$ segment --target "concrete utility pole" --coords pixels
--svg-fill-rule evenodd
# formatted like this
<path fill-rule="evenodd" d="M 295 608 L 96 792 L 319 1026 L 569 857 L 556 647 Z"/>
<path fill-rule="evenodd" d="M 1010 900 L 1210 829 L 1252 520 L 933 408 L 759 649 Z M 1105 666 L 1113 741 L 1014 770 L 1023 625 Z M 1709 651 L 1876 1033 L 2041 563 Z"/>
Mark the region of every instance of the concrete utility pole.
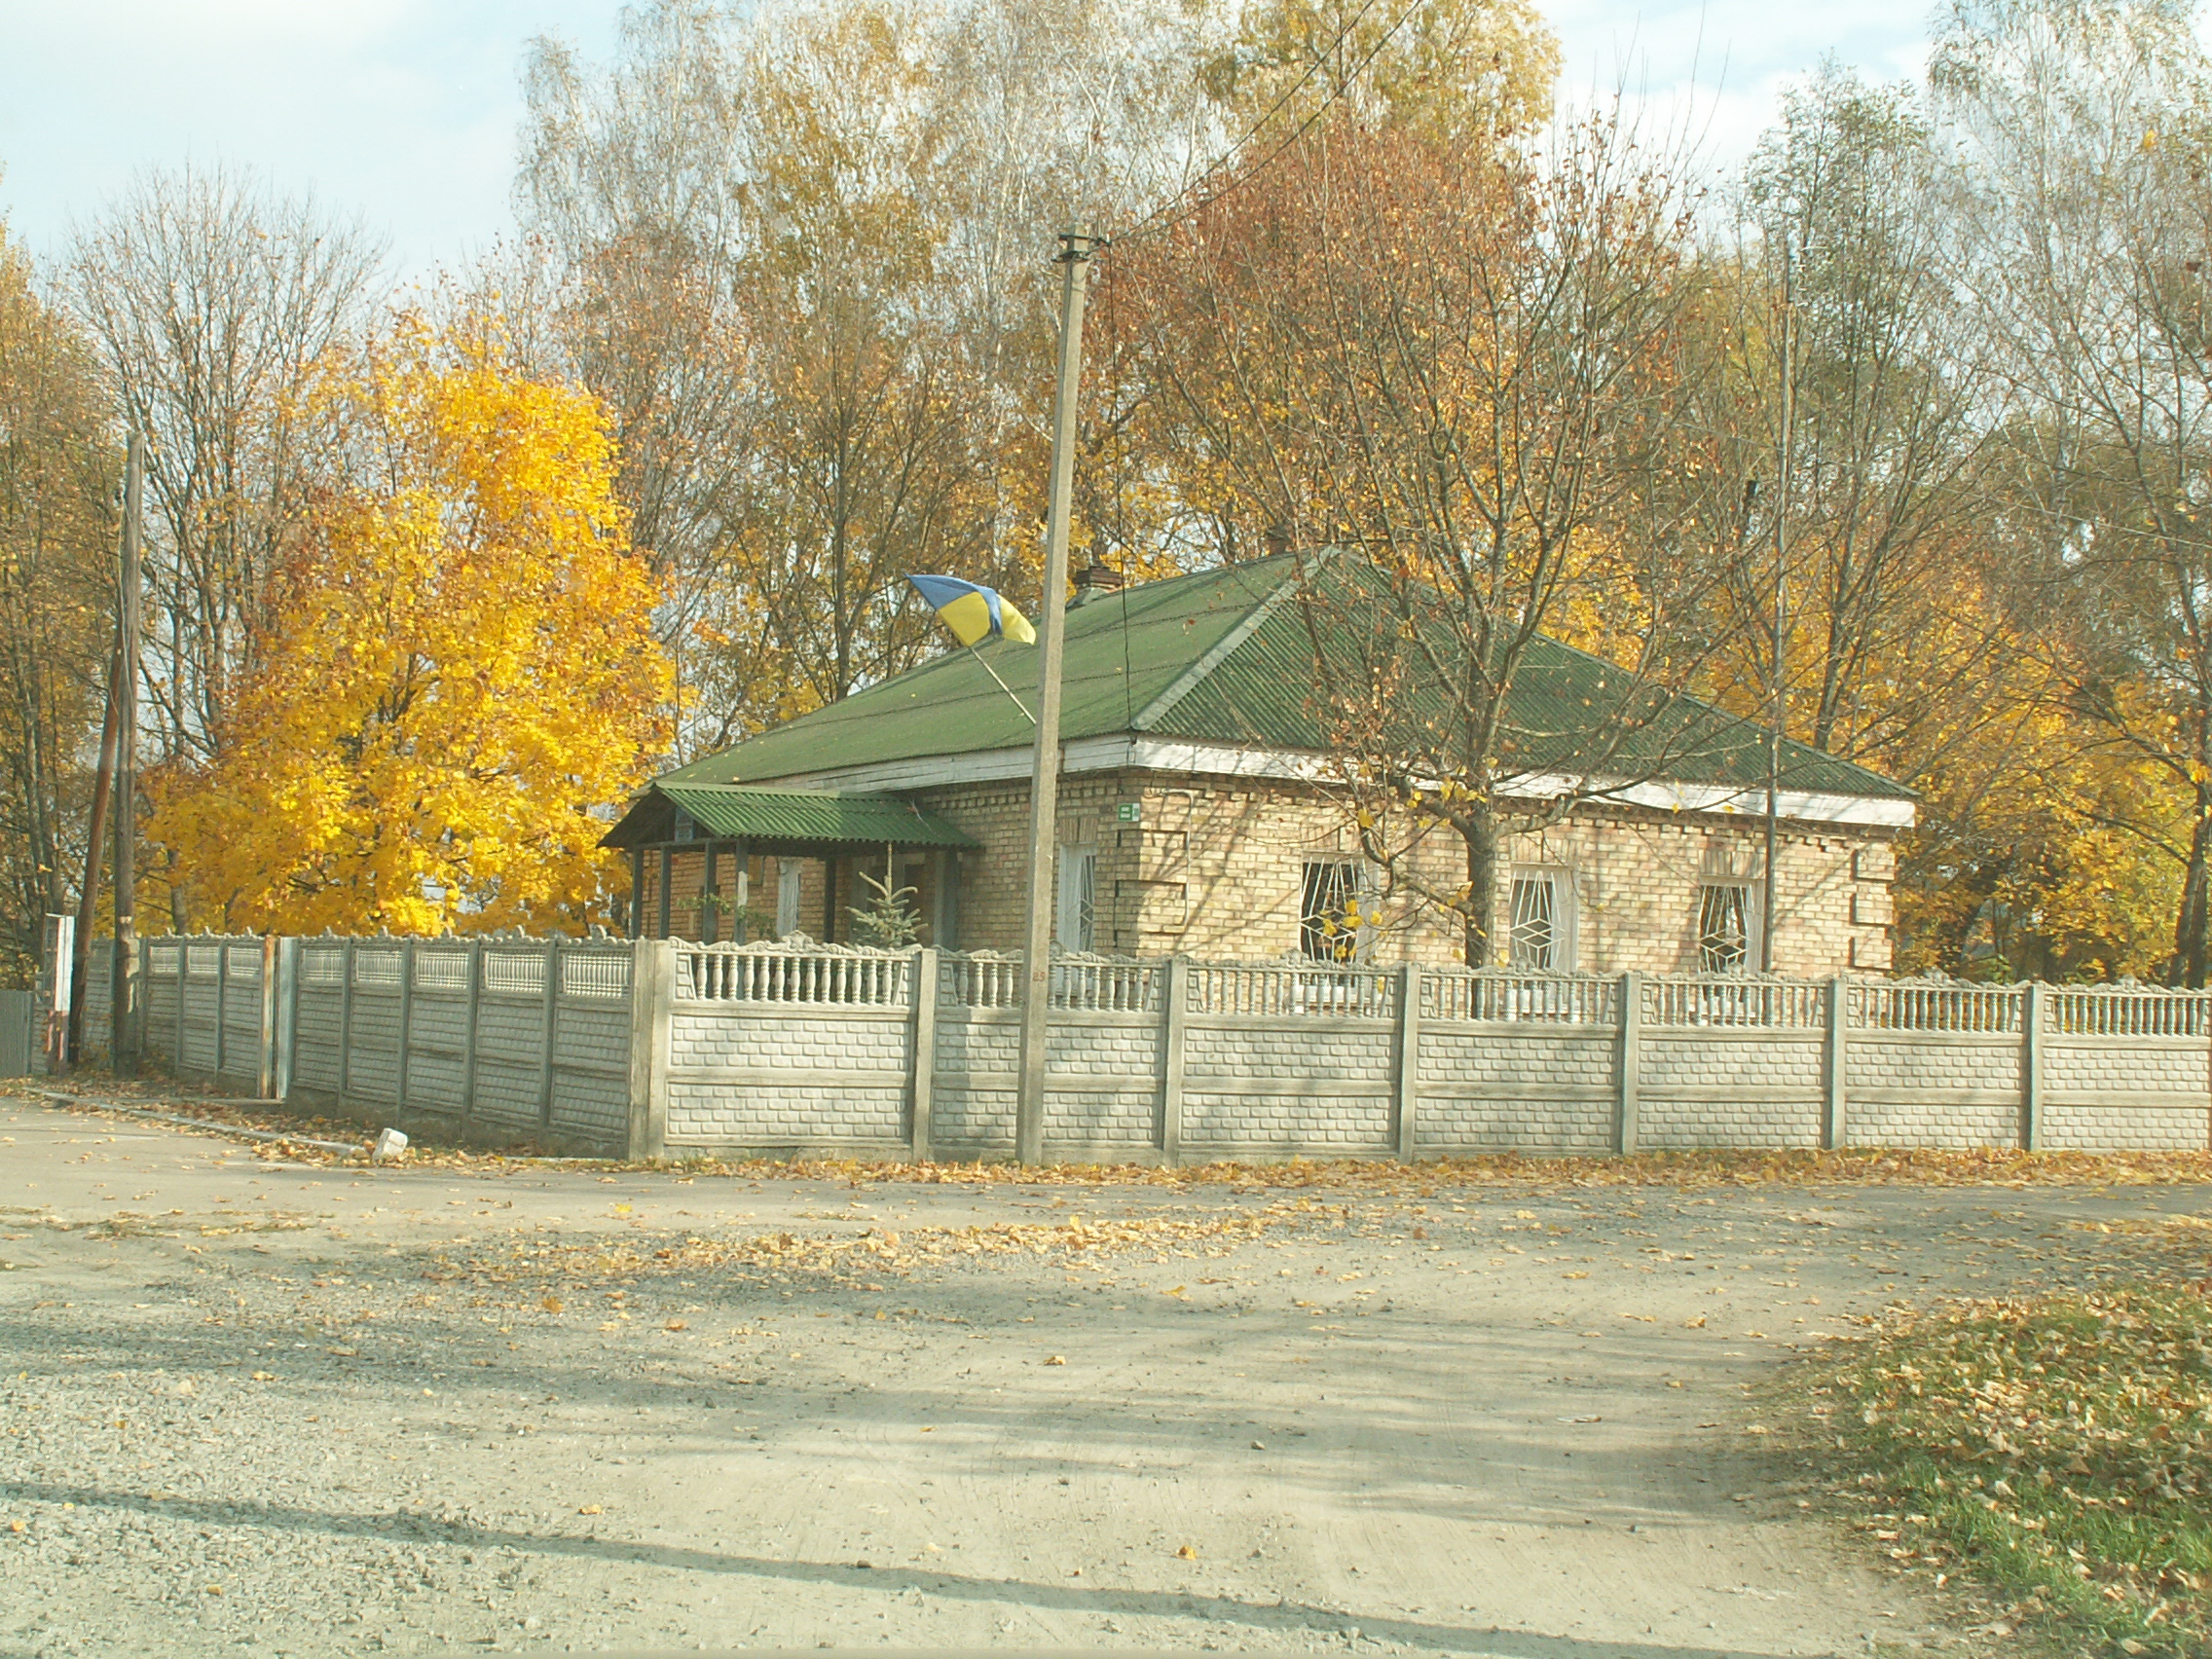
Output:
<path fill-rule="evenodd" d="M 1046 562 L 1039 616 L 1039 682 L 1032 787 L 1024 990 L 1015 1124 L 1016 1158 L 1024 1165 L 1043 1161 L 1051 931 L 1054 889 L 1062 647 L 1064 638 L 1076 413 L 1088 268 L 1097 240 L 1072 228 L 1060 234 L 1063 297 L 1052 445 Z"/>
<path fill-rule="evenodd" d="M 118 689 L 121 671 L 120 628 L 117 650 L 111 661 L 93 792 L 89 809 L 86 865 L 73 940 L 68 1052 L 72 1064 L 81 1056 L 84 1047 L 84 1021 L 92 932 L 95 920 L 97 894 L 106 852 L 107 823 L 112 799 L 120 699 Z"/>
<path fill-rule="evenodd" d="M 1781 418 L 1775 531 L 1775 568 L 1773 608 L 1773 681 L 1764 833 L 1760 970 L 1774 973 L 1777 907 L 1776 859 L 1778 835 L 1779 784 L 1787 708 L 1786 670 L 1788 529 L 1791 498 L 1793 456 L 1793 340 L 1794 326 L 1791 249 L 1785 239 L 1781 344 Z"/>
<path fill-rule="evenodd" d="M 111 1065 L 117 1076 L 136 1077 L 141 1063 L 141 990 L 134 913 L 135 876 L 134 872 L 137 739 L 136 709 L 140 678 L 142 561 L 141 529 L 145 439 L 133 430 L 129 439 L 120 581 L 116 739 L 114 932 Z"/>

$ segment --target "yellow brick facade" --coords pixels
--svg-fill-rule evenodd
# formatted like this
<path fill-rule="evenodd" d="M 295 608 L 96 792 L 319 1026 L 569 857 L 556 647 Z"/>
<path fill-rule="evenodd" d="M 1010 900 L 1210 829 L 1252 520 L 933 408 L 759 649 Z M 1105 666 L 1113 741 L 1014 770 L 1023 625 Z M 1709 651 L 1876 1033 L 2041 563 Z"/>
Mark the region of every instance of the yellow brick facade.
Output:
<path fill-rule="evenodd" d="M 1184 954 L 1202 960 L 1269 960 L 1299 949 L 1306 868 L 1310 860 L 1359 862 L 1357 835 L 1344 807 L 1298 784 L 1151 773 L 1074 774 L 1061 783 L 1059 843 L 1096 851 L 1094 949 L 1124 955 Z M 1564 906 L 1562 959 L 1580 972 L 1678 974 L 1698 971 L 1701 891 L 1710 884 L 1746 884 L 1746 910 L 1757 913 L 1764 824 L 1755 817 L 1585 806 L 1557 828 L 1510 840 L 1501 859 L 1494 915 L 1505 932 L 1515 874 L 1549 878 Z M 1790 977 L 1891 968 L 1890 895 L 1895 866 L 1890 830 L 1784 823 L 1778 838 L 1775 969 Z M 977 839 L 980 849 L 959 854 L 947 896 L 938 856 L 900 854 L 900 881 L 917 889 L 924 942 L 967 949 L 1018 949 L 1025 900 L 1028 785 L 1018 781 L 952 785 L 914 793 L 913 798 Z M 1362 943 L 1371 960 L 1450 964 L 1462 958 L 1457 929 L 1405 885 L 1382 880 L 1371 901 L 1384 920 Z M 799 860 L 798 932 L 851 941 L 851 906 L 867 897 L 855 866 L 881 876 L 881 852 L 851 858 Z M 733 911 L 701 905 L 705 848 L 677 847 L 670 856 L 668 935 L 683 939 L 735 938 Z M 1449 830 L 1438 830 L 1414 856 L 1419 886 L 1448 891 L 1464 879 L 1464 849 Z M 754 938 L 773 929 L 781 860 L 756 855 L 746 861 Z M 660 853 L 645 857 L 643 931 L 659 934 Z M 728 902 L 738 890 L 734 849 L 718 850 L 715 888 Z M 940 937 L 946 897 L 953 912 L 949 939 Z M 833 883 L 834 916 L 826 915 L 826 880 Z"/>
<path fill-rule="evenodd" d="M 1095 948 L 1123 955 L 1185 954 L 1203 960 L 1263 960 L 1299 948 L 1306 863 L 1312 859 L 1358 860 L 1356 833 L 1343 807 L 1294 784 L 1143 773 L 1074 775 L 1061 784 L 1060 843 L 1097 849 Z M 1563 826 L 1511 842 L 1501 863 L 1496 911 L 1502 929 L 1515 869 L 1558 871 L 1573 894 L 1573 965 L 1582 972 L 1696 972 L 1701 893 L 1707 882 L 1751 878 L 1753 903 L 1763 852 L 1763 822 L 1741 816 L 1584 807 Z M 1894 866 L 1890 831 L 1784 823 L 1778 838 L 1775 969 L 1788 975 L 1889 971 L 1889 898 Z M 1019 940 L 1026 874 L 1027 785 L 1014 782 L 949 786 L 917 793 L 915 798 L 984 844 L 960 860 L 957 942 L 964 948 L 1014 949 Z M 1461 956 L 1458 932 L 1404 892 L 1378 901 L 1385 919 L 1369 945 L 1374 960 L 1453 963 Z M 1451 888 L 1464 879 L 1461 844 L 1446 830 L 1422 847 L 1420 873 L 1430 888 Z"/>

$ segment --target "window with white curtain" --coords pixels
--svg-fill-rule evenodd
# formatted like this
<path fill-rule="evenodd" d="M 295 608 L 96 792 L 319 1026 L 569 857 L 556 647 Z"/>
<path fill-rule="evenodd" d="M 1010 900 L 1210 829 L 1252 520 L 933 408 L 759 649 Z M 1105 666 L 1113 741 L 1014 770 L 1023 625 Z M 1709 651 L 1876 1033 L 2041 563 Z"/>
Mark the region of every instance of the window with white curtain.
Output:
<path fill-rule="evenodd" d="M 1575 921 L 1574 891 L 1568 870 L 1556 866 L 1518 866 L 1512 872 L 1509 889 L 1508 962 L 1515 969 L 1532 972 L 1567 972 L 1574 967 Z"/>
<path fill-rule="evenodd" d="M 1060 849 L 1055 937 L 1060 948 L 1073 952 L 1089 952 L 1095 949 L 1096 930 L 1096 877 L 1098 849 L 1090 845 L 1063 845 Z"/>
<path fill-rule="evenodd" d="M 776 933 L 780 939 L 799 930 L 801 884 L 801 860 L 786 858 L 778 862 L 776 911 Z"/>

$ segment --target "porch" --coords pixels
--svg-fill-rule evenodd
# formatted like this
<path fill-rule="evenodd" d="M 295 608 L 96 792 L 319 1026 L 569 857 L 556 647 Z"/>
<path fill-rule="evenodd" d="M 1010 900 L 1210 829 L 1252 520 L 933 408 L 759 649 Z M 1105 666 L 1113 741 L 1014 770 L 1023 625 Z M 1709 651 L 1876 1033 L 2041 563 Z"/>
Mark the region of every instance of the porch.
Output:
<path fill-rule="evenodd" d="M 852 940 L 852 911 L 874 897 L 861 875 L 914 890 L 924 944 L 950 949 L 958 944 L 959 855 L 979 843 L 939 816 L 895 796 L 730 785 L 655 783 L 635 800 L 600 845 L 629 853 L 632 890 L 626 928 L 631 938 L 740 943 L 801 933 L 828 943 Z"/>

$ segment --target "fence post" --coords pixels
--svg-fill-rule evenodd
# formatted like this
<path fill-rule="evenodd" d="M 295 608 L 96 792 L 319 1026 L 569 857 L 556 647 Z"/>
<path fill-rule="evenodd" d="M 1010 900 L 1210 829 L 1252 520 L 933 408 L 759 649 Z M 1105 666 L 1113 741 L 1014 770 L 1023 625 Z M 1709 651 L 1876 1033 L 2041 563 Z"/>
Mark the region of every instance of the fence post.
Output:
<path fill-rule="evenodd" d="M 288 1100 L 292 1087 L 297 1047 L 297 1027 L 300 987 L 299 964 L 302 947 L 300 940 L 280 937 L 275 940 L 276 977 L 274 1025 L 274 1099 Z"/>
<path fill-rule="evenodd" d="M 257 1069 L 257 1096 L 265 1100 L 276 1098 L 276 984 L 278 945 L 276 936 L 266 935 L 261 939 L 260 984 L 261 994 L 259 1058 Z"/>
<path fill-rule="evenodd" d="M 2022 1015 L 2021 1096 L 2020 1144 L 2023 1151 L 2041 1151 L 2044 1082 L 2045 1028 L 2048 1010 L 2046 985 L 2034 980 L 2023 991 L 2020 1004 Z"/>
<path fill-rule="evenodd" d="M 1411 1161 L 1415 1156 L 1419 1084 L 1419 1052 L 1421 977 L 1419 964 L 1411 961 L 1402 964 L 1398 978 L 1398 1013 L 1396 1053 L 1394 1120 L 1395 1156 L 1402 1161 Z"/>
<path fill-rule="evenodd" d="M 1180 1163 L 1180 1136 L 1184 1075 L 1185 1035 L 1188 1006 L 1188 960 L 1178 954 L 1166 963 L 1163 977 L 1161 1051 L 1161 1146 L 1163 1163 L 1173 1167 Z"/>
<path fill-rule="evenodd" d="M 177 1015 L 171 1065 L 171 1077 L 182 1077 L 185 1063 L 187 1023 L 187 999 L 190 977 L 190 936 L 182 936 L 174 953 L 177 973 Z"/>
<path fill-rule="evenodd" d="M 675 945 L 667 940 L 638 940 L 633 945 L 631 983 L 632 1014 L 630 1118 L 627 1153 L 632 1160 L 656 1160 L 664 1155 L 669 1096 L 669 1069 L 675 983 Z"/>
<path fill-rule="evenodd" d="M 463 1137 L 472 1124 L 475 1101 L 482 985 L 484 977 L 485 947 L 483 937 L 471 938 L 466 972 L 461 1090 L 461 1115 Z"/>
<path fill-rule="evenodd" d="M 540 1126 L 549 1128 L 552 1123 L 558 1001 L 562 969 L 560 935 L 547 939 L 544 951 L 544 984 L 537 1111 Z"/>
<path fill-rule="evenodd" d="M 229 974 L 228 963 L 229 943 L 227 935 L 217 945 L 217 964 L 213 1062 L 213 1081 L 219 1089 L 227 1056 L 227 1041 L 226 1037 Z"/>
<path fill-rule="evenodd" d="M 1618 990 L 1619 1033 L 1618 1090 L 1614 1130 L 1615 1151 L 1624 1157 L 1638 1151 L 1640 1108 L 1639 1095 L 1643 992 L 1643 975 L 1632 970 L 1622 975 Z"/>
<path fill-rule="evenodd" d="M 921 1164 L 931 1161 L 931 1119 L 935 1073 L 936 1020 L 939 996 L 939 951 L 933 947 L 918 948 L 913 959 L 911 989 L 914 1009 L 911 1048 L 910 1140 L 912 1161 Z"/>
<path fill-rule="evenodd" d="M 338 1097 L 342 1106 L 348 1101 L 350 1091 L 351 1018 L 353 995 L 355 940 L 350 936 L 344 942 L 342 957 L 341 1015 Z"/>
<path fill-rule="evenodd" d="M 409 1070 L 417 940 L 410 937 L 401 945 L 400 977 L 396 1045 L 395 1117 L 403 1121 L 409 1105 Z"/>
<path fill-rule="evenodd" d="M 1825 1091 L 1825 1101 L 1823 1145 L 1831 1150 L 1848 1145 L 1847 1103 L 1848 977 L 1840 972 L 1830 977 L 1827 993 Z"/>

